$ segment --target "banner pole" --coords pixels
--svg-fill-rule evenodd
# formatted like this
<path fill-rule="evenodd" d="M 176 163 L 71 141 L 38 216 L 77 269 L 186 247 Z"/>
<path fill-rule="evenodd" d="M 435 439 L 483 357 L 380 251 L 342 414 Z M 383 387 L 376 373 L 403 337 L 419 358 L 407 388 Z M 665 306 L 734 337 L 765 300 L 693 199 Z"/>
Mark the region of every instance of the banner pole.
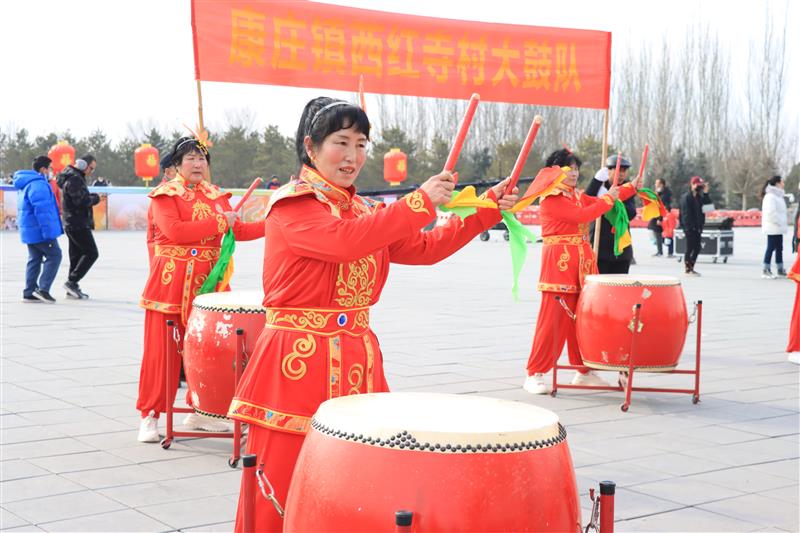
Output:
<path fill-rule="evenodd" d="M 607 158 L 608 144 L 609 111 L 609 107 L 605 109 L 604 116 L 603 134 L 602 145 L 601 167 L 604 166 Z M 602 215 L 595 220 L 595 229 L 593 247 L 596 263 L 598 259 L 599 248 L 600 234 L 602 225 Z"/>
<path fill-rule="evenodd" d="M 205 129 L 204 127 L 203 112 L 202 98 L 201 87 L 201 82 L 198 78 L 196 81 L 197 88 L 198 106 L 198 112 L 199 124 L 198 122 L 199 129 L 198 133 L 202 134 Z"/>

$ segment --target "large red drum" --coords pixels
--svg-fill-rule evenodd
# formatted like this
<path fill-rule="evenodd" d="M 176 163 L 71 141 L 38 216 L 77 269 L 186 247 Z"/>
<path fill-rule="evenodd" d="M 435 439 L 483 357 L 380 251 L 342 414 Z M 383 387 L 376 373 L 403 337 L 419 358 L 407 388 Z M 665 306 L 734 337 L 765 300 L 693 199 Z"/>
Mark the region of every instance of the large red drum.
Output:
<path fill-rule="evenodd" d="M 413 511 L 411 531 L 440 532 L 537 531 L 580 532 L 580 512 L 575 477 L 565 431 L 554 412 L 527 404 L 483 397 L 426 393 L 381 393 L 341 397 L 324 402 L 315 415 L 296 464 L 287 500 L 284 531 L 370 532 L 395 531 L 395 513 L 400 510 Z"/>
<path fill-rule="evenodd" d="M 684 345 L 688 324 L 687 310 L 680 282 L 677 278 L 662 276 L 628 275 L 609 275 L 588 275 L 577 304 L 576 319 L 577 339 L 584 364 L 589 367 L 602 370 L 625 370 L 629 369 L 632 334 L 636 326 L 638 333 L 634 348 L 633 365 L 636 370 L 656 372 L 671 371 L 676 367 Z M 640 322 L 634 327 L 634 306 L 641 303 Z"/>
<path fill-rule="evenodd" d="M 263 294 L 259 291 L 232 291 L 199 295 L 195 298 L 187 325 L 183 351 L 184 368 L 193 406 L 197 413 L 224 418 L 234 394 L 235 382 L 236 330 L 241 327 L 245 332 L 245 349 L 248 354 L 252 354 L 256 341 L 265 325 L 265 310 L 262 304 Z"/>

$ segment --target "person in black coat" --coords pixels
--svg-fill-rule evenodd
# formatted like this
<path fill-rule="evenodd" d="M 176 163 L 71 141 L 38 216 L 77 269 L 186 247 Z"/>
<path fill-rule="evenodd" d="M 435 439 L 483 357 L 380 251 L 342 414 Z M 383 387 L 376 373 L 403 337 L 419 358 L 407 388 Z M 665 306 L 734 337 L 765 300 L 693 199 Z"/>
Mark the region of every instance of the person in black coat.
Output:
<path fill-rule="evenodd" d="M 70 262 L 68 280 L 64 285 L 68 297 L 76 299 L 85 299 L 89 296 L 81 291 L 78 283 L 87 273 L 99 256 L 98 250 L 92 234 L 94 228 L 93 207 L 101 201 L 99 195 L 89 192 L 86 181 L 95 170 L 97 163 L 93 155 L 87 154 L 73 164 L 68 166 L 58 175 L 57 182 L 62 191 L 62 207 L 64 222 L 64 229 L 69 241 L 69 256 Z"/>
<path fill-rule="evenodd" d="M 694 266 L 701 249 L 701 235 L 705 221 L 705 215 L 703 211 L 703 206 L 713 203 L 708 194 L 708 184 L 698 176 L 693 176 L 690 182 L 690 190 L 683 194 L 679 202 L 680 214 L 680 225 L 683 230 L 686 240 L 686 252 L 684 257 L 685 267 L 685 274 L 698 276 L 701 275 L 694 270 Z"/>
<path fill-rule="evenodd" d="M 663 217 L 657 217 L 650 220 L 648 224 L 648 229 L 653 232 L 656 242 L 657 251 L 655 257 L 663 256 L 663 246 L 664 242 L 662 225 Z M 662 177 L 655 180 L 655 190 L 668 212 L 671 208 L 672 193 L 666 182 Z M 673 252 L 673 244 L 671 240 L 668 245 L 668 256 L 672 258 Z"/>
<path fill-rule="evenodd" d="M 632 246 L 627 246 L 619 256 L 614 255 L 614 236 L 611 225 L 605 217 L 601 217 L 601 229 L 597 261 L 599 274 L 628 274 L 633 257 L 633 251 Z M 617 163 L 617 155 L 612 155 L 606 161 L 606 167 L 600 170 L 585 190 L 585 194 L 592 196 L 600 196 L 612 187 L 613 174 Z M 627 182 L 627 172 L 631 165 L 630 161 L 623 157 L 620 163 L 618 185 L 621 186 Z M 635 196 L 623 202 L 630 220 L 636 217 Z M 594 243 L 595 221 L 590 228 L 590 242 Z"/>

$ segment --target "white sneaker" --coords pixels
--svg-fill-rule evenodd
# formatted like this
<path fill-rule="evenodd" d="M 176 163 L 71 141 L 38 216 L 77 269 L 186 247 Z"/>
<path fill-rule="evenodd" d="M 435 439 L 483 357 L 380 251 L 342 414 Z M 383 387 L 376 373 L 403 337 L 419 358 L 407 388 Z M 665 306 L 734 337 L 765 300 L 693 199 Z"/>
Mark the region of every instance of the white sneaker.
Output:
<path fill-rule="evenodd" d="M 603 386 L 610 386 L 610 384 L 597 374 L 593 371 L 589 371 L 584 374 L 577 372 L 571 383 L 573 385 Z"/>
<path fill-rule="evenodd" d="M 800 354 L 796 353 L 792 353 L 788 355 L 788 361 L 792 363 L 800 365 Z"/>
<path fill-rule="evenodd" d="M 158 442 L 162 439 L 158 431 L 158 419 L 154 417 L 154 413 L 152 412 L 146 417 L 141 419 L 137 440 L 141 442 L 149 443 Z"/>
<path fill-rule="evenodd" d="M 523 387 L 524 390 L 532 394 L 546 394 L 549 392 L 549 388 L 544 378 L 544 374 L 534 374 L 526 377 Z"/>
<path fill-rule="evenodd" d="M 223 432 L 232 431 L 231 425 L 227 422 L 221 419 L 217 419 L 205 416 L 195 413 L 190 413 L 183 422 L 183 424 L 187 429 L 214 432 Z"/>

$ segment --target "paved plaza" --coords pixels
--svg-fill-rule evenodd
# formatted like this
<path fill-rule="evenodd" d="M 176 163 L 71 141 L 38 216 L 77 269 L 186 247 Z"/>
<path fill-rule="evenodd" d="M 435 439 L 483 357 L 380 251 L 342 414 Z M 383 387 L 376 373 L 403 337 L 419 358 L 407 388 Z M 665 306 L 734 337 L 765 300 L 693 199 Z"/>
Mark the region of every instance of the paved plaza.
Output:
<path fill-rule="evenodd" d="M 728 264 L 697 263 L 701 278 L 683 278 L 677 261 L 650 257 L 653 249 L 645 230 L 633 230 L 637 261 L 631 273 L 680 275 L 687 301 L 704 300 L 701 402 L 693 406 L 690 395 L 635 393 L 629 412 L 621 412 L 622 393 L 561 390 L 557 397 L 532 396 L 521 389 L 539 303 L 535 287 L 539 271 L 540 245 L 535 246 L 522 276 L 521 301 L 513 302 L 510 292 L 511 270 L 508 248 L 496 234 L 490 242 L 474 241 L 455 256 L 434 267 L 394 266 L 381 301 L 372 313 L 373 326 L 381 342 L 390 386 L 396 391 L 425 391 L 484 395 L 536 404 L 556 412 L 566 428 L 586 520 L 588 516 L 587 490 L 606 478 L 617 482 L 616 530 L 624 531 L 800 531 L 798 472 L 800 425 L 800 367 L 787 362 L 785 349 L 795 286 L 792 281 L 760 279 L 764 239 L 758 228 L 735 230 L 735 254 Z M 95 233 L 101 258 L 80 286 L 92 297 L 87 301 L 65 300 L 62 285 L 66 278 L 67 240 L 60 238 L 65 258 L 53 289 L 57 305 L 21 304 L 26 251 L 15 233 L 2 232 L 2 363 L 0 529 L 12 531 L 232 531 L 241 471 L 229 468 L 230 439 L 178 439 L 169 450 L 135 441 L 139 417 L 135 409 L 144 313 L 137 304 L 147 271 L 144 232 Z M 235 289 L 259 289 L 263 242 L 237 244 Z M 691 387 L 691 376 L 637 374 L 637 385 Z M 680 367 L 692 367 L 695 332 L 691 325 Z M 787 253 L 787 268 L 795 258 Z"/>

